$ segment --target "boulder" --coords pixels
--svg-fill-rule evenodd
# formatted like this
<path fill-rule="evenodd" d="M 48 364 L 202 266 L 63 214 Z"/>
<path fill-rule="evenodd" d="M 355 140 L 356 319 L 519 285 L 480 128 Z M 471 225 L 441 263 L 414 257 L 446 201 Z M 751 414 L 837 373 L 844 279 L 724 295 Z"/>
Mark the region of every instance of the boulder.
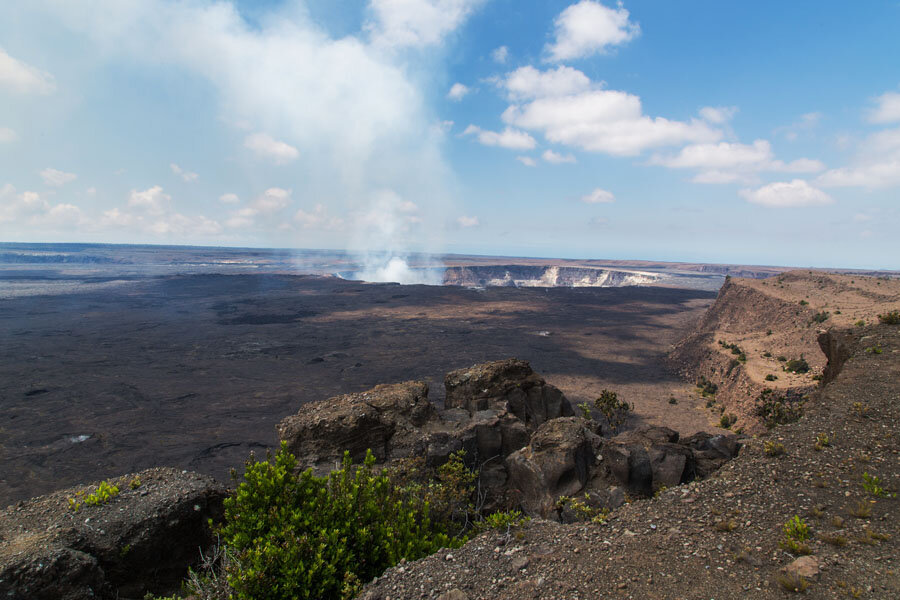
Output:
<path fill-rule="evenodd" d="M 623 433 L 609 440 L 603 445 L 602 454 L 604 464 L 617 482 L 633 493 L 649 496 L 662 487 L 672 487 L 691 480 L 694 475 L 694 462 L 691 450 L 683 445 L 677 444 L 678 434 L 668 428 L 645 426 L 634 431 Z"/>
<path fill-rule="evenodd" d="M 706 477 L 736 455 L 741 446 L 734 435 L 714 435 L 706 433 L 698 433 L 680 442 L 678 433 L 664 427 L 644 426 L 635 430 L 621 434 L 607 441 L 602 450 L 603 461 L 610 477 L 633 493 L 648 496 L 664 487 L 671 487 L 688 482 L 697 477 Z"/>
<path fill-rule="evenodd" d="M 510 455 L 506 460 L 506 466 L 509 473 L 508 487 L 511 494 L 526 513 L 532 516 L 548 517 L 552 515 L 556 500 L 561 496 L 571 496 L 581 491 L 587 482 L 593 465 L 600 440 L 589 428 L 586 420 L 575 417 L 562 417 L 545 422 L 534 433 L 528 446 Z"/>
<path fill-rule="evenodd" d="M 143 598 L 146 593 L 165 594 L 178 590 L 188 568 L 198 562 L 200 550 L 212 544 L 208 520 L 221 521 L 226 489 L 209 477 L 170 468 L 156 468 L 110 480 L 120 491 L 106 503 L 96 506 L 83 505 L 76 512 L 68 502 L 80 492 L 93 493 L 98 485 L 76 487 L 18 503 L 0 512 L 0 596 L 14 600 L 77 600 L 91 598 Z"/>
<path fill-rule="evenodd" d="M 303 405 L 297 413 L 282 420 L 277 427 L 279 438 L 287 443 L 289 451 L 296 456 L 301 467 L 312 467 L 325 473 L 340 464 L 345 451 L 349 451 L 354 462 L 361 463 L 370 448 L 380 464 L 391 459 L 419 455 L 428 445 L 425 428 L 428 422 L 439 422 L 435 409 L 428 399 L 428 387 L 424 382 L 411 381 L 404 383 L 381 385 L 365 392 L 337 396 L 324 401 Z"/>
<path fill-rule="evenodd" d="M 500 360 L 450 372 L 445 377 L 446 400 L 445 405 L 449 408 L 464 408 L 471 414 L 481 411 L 492 409 L 505 410 L 523 422 L 529 431 L 533 431 L 544 422 L 560 417 L 574 415 L 571 405 L 559 389 L 549 384 L 532 370 L 528 362 L 517 359 Z"/>

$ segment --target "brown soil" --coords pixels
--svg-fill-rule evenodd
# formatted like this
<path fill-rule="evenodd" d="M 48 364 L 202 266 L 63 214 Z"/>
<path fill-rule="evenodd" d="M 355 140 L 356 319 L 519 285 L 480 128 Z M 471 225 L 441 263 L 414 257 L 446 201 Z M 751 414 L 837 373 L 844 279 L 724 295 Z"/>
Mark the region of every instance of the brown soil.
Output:
<path fill-rule="evenodd" d="M 525 359 L 575 403 L 594 400 L 605 387 L 636 406 L 631 424 L 663 424 L 687 435 L 706 428 L 707 418 L 690 387 L 664 369 L 664 354 L 714 298 L 710 292 L 661 288 L 524 289 L 494 288 L 479 292 L 460 288 L 363 284 L 326 277 L 274 275 L 204 275 L 147 277 L 132 275 L 109 288 L 70 286 L 74 292 L 0 298 L 0 395 L 4 409 L 0 424 L 0 506 L 56 489 L 160 465 L 189 469 L 227 480 L 230 468 L 240 466 L 250 452 L 276 445 L 275 424 L 307 402 L 371 388 L 376 384 L 416 379 L 429 382 L 432 400 L 442 402 L 442 375 L 453 369 L 513 356 Z"/>
<path fill-rule="evenodd" d="M 800 421 L 774 429 L 769 435 L 749 441 L 741 455 L 708 479 L 664 491 L 655 499 L 636 501 L 612 513 L 605 524 L 560 524 L 537 520 L 509 531 L 484 533 L 456 551 L 443 551 L 415 563 L 398 565 L 368 587 L 360 598 L 375 600 L 440 597 L 446 600 L 596 598 L 670 599 L 777 598 L 794 596 L 793 583 L 779 581 L 780 571 L 797 557 L 780 546 L 783 525 L 796 514 L 808 524 L 812 535 L 806 542 L 821 571 L 806 581 L 808 598 L 900 598 L 900 540 L 899 501 L 894 497 L 877 497 L 863 489 L 864 472 L 879 477 L 888 494 L 898 492 L 900 451 L 900 327 L 880 325 L 853 329 L 839 337 L 851 356 L 834 382 L 812 397 Z M 782 443 L 786 453 L 780 457 L 766 454 L 764 442 Z M 827 434 L 829 443 L 815 447 L 818 434 Z M 872 346 L 881 347 L 882 353 L 865 352 Z"/>

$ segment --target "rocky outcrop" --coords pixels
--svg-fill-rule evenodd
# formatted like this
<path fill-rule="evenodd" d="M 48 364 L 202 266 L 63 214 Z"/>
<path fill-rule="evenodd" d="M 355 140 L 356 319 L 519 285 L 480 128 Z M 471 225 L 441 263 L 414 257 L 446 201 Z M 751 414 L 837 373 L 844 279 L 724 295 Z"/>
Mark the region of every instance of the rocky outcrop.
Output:
<path fill-rule="evenodd" d="M 143 598 L 146 592 L 157 594 L 169 593 L 179 588 L 189 566 L 198 562 L 200 550 L 211 545 L 208 519 L 221 520 L 226 489 L 209 477 L 169 468 L 155 468 L 109 481 L 120 491 L 106 503 L 95 506 L 84 505 L 77 511 L 70 507 L 69 498 L 80 498 L 79 493 L 94 493 L 98 484 L 67 489 L 13 505 L 0 512 L 0 596 L 14 600 L 78 600 L 92 598 Z"/>
<path fill-rule="evenodd" d="M 298 469 L 313 468 L 324 473 L 338 465 L 345 450 L 358 463 L 370 448 L 379 464 L 388 465 L 403 458 L 422 457 L 428 466 L 440 466 L 454 451 L 465 450 L 467 464 L 479 471 L 479 487 L 485 510 L 519 506 L 529 515 L 555 519 L 554 505 L 561 496 L 572 496 L 589 490 L 594 505 L 610 506 L 622 501 L 622 492 L 608 493 L 614 487 L 627 489 L 634 494 L 650 495 L 662 486 L 671 487 L 709 473 L 737 454 L 738 445 L 733 436 L 697 434 L 679 444 L 677 434 L 669 429 L 647 427 L 603 441 L 598 423 L 574 416 L 572 407 L 561 391 L 546 382 L 526 361 L 511 359 L 477 365 L 446 374 L 446 410 L 436 410 L 428 400 L 428 386 L 421 381 L 379 386 L 362 393 L 350 394 L 303 406 L 297 414 L 283 420 L 278 427 L 279 436 L 298 459 Z"/>
<path fill-rule="evenodd" d="M 527 447 L 512 454 L 505 460 L 509 475 L 509 486 L 512 496 L 527 514 L 534 516 L 549 517 L 552 513 L 556 500 L 562 496 L 571 496 L 583 490 L 593 472 L 597 452 L 602 441 L 588 426 L 587 421 L 579 417 L 565 417 L 546 422 L 538 428 Z"/>
<path fill-rule="evenodd" d="M 549 384 L 532 370 L 528 362 L 516 358 L 482 364 L 450 372 L 445 377 L 446 400 L 445 405 L 449 408 L 463 408 L 471 414 L 488 409 L 505 411 L 520 420 L 531 432 L 547 420 L 574 415 L 571 405 L 559 389 Z"/>
<path fill-rule="evenodd" d="M 443 271 L 443 285 L 457 285 L 471 287 L 488 287 L 492 286 L 513 287 L 618 287 L 638 285 L 649 285 L 660 281 L 664 276 L 654 272 L 610 269 L 580 266 L 508 265 L 490 265 L 486 266 L 470 266 L 448 267 Z"/>

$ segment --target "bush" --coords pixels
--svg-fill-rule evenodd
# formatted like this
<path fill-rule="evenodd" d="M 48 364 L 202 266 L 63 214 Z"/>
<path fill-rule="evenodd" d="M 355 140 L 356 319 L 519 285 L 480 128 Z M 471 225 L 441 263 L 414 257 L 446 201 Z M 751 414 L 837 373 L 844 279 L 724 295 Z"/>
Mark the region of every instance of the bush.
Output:
<path fill-rule="evenodd" d="M 737 416 L 730 414 L 722 414 L 721 416 L 719 426 L 725 429 L 729 429 L 737 420 Z"/>
<path fill-rule="evenodd" d="M 627 420 L 628 413 L 634 408 L 626 402 L 618 400 L 617 393 L 609 390 L 602 390 L 600 397 L 595 400 L 595 407 L 603 414 L 612 430 L 615 430 Z"/>
<path fill-rule="evenodd" d="M 810 369 L 808 362 L 802 356 L 798 359 L 794 359 L 787 361 L 783 368 L 786 372 L 790 372 L 798 374 L 808 373 Z"/>
<path fill-rule="evenodd" d="M 802 414 L 802 408 L 800 404 L 796 402 L 792 402 L 787 396 L 778 396 L 771 388 L 765 388 L 756 399 L 757 406 L 755 410 L 755 414 L 762 419 L 767 428 L 773 428 L 775 426 L 794 422 L 798 420 Z"/>
<path fill-rule="evenodd" d="M 119 494 L 119 488 L 107 481 L 102 481 L 99 485 L 97 490 L 93 493 L 85 495 L 85 492 L 77 492 L 75 496 L 68 499 L 68 503 L 71 509 L 75 511 L 79 511 L 83 505 L 94 506 L 99 506 L 108 502 Z"/>
<path fill-rule="evenodd" d="M 375 457 L 368 451 L 363 465 L 354 467 L 347 452 L 341 468 L 326 477 L 318 477 L 310 470 L 295 475 L 296 461 L 283 442 L 280 451 L 264 461 L 248 461 L 244 478 L 234 496 L 225 500 L 225 521 L 219 530 L 223 542 L 234 557 L 234 567 L 227 573 L 228 583 L 239 600 L 258 600 L 300 598 L 335 599 L 353 597 L 365 583 L 402 559 L 414 560 L 432 553 L 443 547 L 458 547 L 465 540 L 449 535 L 450 523 L 431 518 L 431 507 L 427 499 L 418 498 L 392 483 L 386 470 L 375 470 Z"/>
<path fill-rule="evenodd" d="M 776 376 L 773 374 L 767 374 L 764 379 L 766 380 L 764 381 L 773 381 L 777 380 L 777 376 Z"/>
<path fill-rule="evenodd" d="M 699 392 L 702 397 L 715 396 L 718 388 L 716 384 L 706 378 L 705 376 L 701 375 L 698 380 L 696 384 Z"/>
<path fill-rule="evenodd" d="M 881 323 L 886 324 L 896 325 L 900 324 L 900 311 L 894 310 L 895 311 L 890 311 L 884 314 L 879 314 L 878 318 Z"/>
<path fill-rule="evenodd" d="M 811 322 L 822 323 L 826 321 L 831 315 L 826 311 L 822 311 L 814 314 L 812 318 L 811 317 Z"/>

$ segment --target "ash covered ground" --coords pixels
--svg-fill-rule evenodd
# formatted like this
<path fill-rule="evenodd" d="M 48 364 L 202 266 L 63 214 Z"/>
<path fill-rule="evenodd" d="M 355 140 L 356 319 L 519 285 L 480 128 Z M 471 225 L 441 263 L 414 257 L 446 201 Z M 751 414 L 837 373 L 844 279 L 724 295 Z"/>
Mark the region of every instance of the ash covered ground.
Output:
<path fill-rule="evenodd" d="M 5 246 L 6 261 L 0 272 L 0 505 L 79 483 L 162 465 L 195 470 L 227 481 L 231 467 L 239 468 L 250 452 L 276 446 L 275 424 L 307 402 L 401 380 L 420 379 L 429 382 L 432 400 L 441 403 L 443 373 L 456 368 L 507 357 L 522 357 L 574 402 L 591 401 L 606 387 L 636 406 L 631 426 L 644 422 L 666 425 L 686 434 L 711 427 L 691 387 L 664 370 L 664 354 L 715 298 L 714 291 L 669 287 L 468 289 L 463 287 L 361 283 L 326 275 L 343 266 L 339 255 L 306 254 L 301 266 L 295 253 L 272 262 L 272 255 L 249 250 L 148 249 L 140 247 L 40 247 L 34 250 Z M 13 260 L 25 252 L 39 258 Z M 315 274 L 290 274 L 305 269 Z"/>

